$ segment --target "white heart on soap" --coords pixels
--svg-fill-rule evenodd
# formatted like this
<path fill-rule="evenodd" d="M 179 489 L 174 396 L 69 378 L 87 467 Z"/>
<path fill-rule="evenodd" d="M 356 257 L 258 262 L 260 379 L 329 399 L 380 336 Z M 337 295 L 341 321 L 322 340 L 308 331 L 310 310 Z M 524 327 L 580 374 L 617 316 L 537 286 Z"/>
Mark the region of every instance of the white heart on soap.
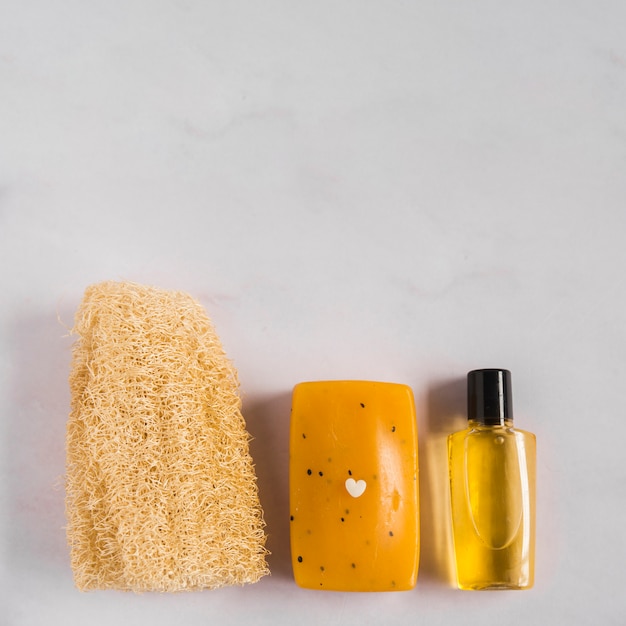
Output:
<path fill-rule="evenodd" d="M 360 480 L 356 481 L 352 478 L 348 478 L 345 482 L 345 486 L 348 492 L 352 497 L 357 498 L 361 496 L 364 492 L 366 488 L 366 484 L 365 480 Z"/>

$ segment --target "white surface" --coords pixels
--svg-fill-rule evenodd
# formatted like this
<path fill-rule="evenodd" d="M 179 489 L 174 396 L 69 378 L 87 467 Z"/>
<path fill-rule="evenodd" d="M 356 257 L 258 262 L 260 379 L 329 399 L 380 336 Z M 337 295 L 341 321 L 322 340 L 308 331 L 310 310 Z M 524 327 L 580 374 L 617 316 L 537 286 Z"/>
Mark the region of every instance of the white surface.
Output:
<path fill-rule="evenodd" d="M 391 1 L 80 1 L 6 0 L 0 4 L 0 307 L 1 624 L 481 624 L 626 624 L 624 584 L 626 492 L 624 381 L 626 377 L 626 5 L 621 0 L 427 3 Z M 254 586 L 182 595 L 79 593 L 73 586 L 63 528 L 64 429 L 69 400 L 67 385 L 71 339 L 65 335 L 85 286 L 104 279 L 124 279 L 188 291 L 206 306 L 239 373 L 268 528 L 272 575 Z M 301 591 L 292 582 L 288 548 L 287 439 L 291 387 L 301 380 L 347 377 L 404 382 L 414 387 L 419 415 L 423 557 L 416 590 L 397 594 L 348 594 Z M 438 549 L 444 524 L 438 513 L 446 478 L 437 457 L 464 394 L 458 382 L 470 368 L 497 366 L 513 370 L 516 423 L 539 437 L 537 585 L 529 592 L 460 592 L 449 587 Z"/>

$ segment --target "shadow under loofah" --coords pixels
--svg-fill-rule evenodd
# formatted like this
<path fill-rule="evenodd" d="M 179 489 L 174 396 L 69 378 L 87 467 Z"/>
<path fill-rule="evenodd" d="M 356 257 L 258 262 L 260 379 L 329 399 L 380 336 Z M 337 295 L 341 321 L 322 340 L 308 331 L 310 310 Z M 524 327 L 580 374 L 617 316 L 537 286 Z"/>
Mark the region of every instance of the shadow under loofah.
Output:
<path fill-rule="evenodd" d="M 264 524 L 241 406 L 237 376 L 202 306 L 185 293 L 165 291 L 124 282 L 107 282 L 89 287 L 76 314 L 74 332 L 79 337 L 74 346 L 70 386 L 72 398 L 67 430 L 67 465 L 66 496 L 67 532 L 75 583 L 79 589 L 113 589 L 139 591 L 179 591 L 254 583 L 267 573 Z"/>

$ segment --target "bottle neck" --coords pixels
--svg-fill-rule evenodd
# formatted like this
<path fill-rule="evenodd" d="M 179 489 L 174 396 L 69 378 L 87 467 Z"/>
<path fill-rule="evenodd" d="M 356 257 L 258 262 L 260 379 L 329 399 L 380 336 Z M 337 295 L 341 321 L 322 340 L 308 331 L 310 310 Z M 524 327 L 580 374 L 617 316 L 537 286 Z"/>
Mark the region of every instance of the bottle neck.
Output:
<path fill-rule="evenodd" d="M 477 429 L 500 428 L 513 428 L 513 419 L 508 419 L 502 418 L 501 420 L 487 419 L 474 419 L 476 418 L 468 420 L 468 424 L 469 428 Z"/>

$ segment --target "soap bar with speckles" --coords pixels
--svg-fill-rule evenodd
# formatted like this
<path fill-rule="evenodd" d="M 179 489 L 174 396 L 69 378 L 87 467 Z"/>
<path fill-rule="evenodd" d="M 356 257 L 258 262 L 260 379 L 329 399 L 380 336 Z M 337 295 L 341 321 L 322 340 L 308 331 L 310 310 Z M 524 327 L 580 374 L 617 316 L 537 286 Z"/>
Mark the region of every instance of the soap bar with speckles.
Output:
<path fill-rule="evenodd" d="M 419 535 L 417 431 L 413 394 L 410 387 L 401 384 L 363 381 L 321 381 L 301 383 L 295 386 L 293 393 L 290 440 L 290 529 L 292 561 L 296 583 L 303 588 L 343 591 L 387 591 L 412 589 L 416 583 L 419 554 Z"/>

